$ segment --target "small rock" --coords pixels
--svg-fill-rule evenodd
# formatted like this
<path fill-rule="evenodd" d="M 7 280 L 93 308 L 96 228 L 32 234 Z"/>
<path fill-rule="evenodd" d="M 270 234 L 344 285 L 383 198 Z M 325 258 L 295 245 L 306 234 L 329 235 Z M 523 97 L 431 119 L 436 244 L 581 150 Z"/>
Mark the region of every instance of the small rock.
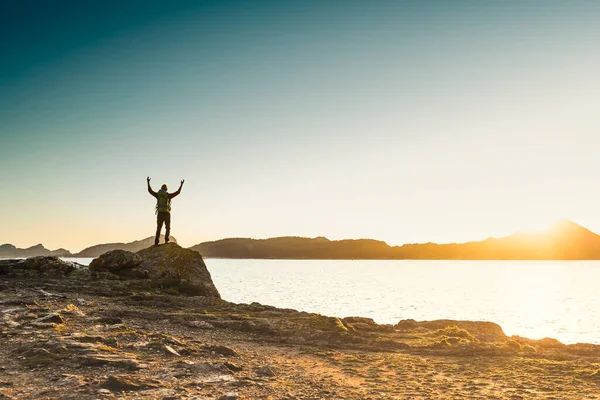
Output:
<path fill-rule="evenodd" d="M 100 389 L 99 388 L 98 393 L 103 394 L 111 394 L 111 391 L 107 389 Z"/>
<path fill-rule="evenodd" d="M 203 349 L 219 354 L 226 356 L 236 356 L 237 352 L 234 350 L 228 347 L 219 345 L 214 345 L 216 346 L 207 346 Z"/>
<path fill-rule="evenodd" d="M 112 317 L 108 316 L 106 317 L 102 317 L 96 318 L 92 321 L 109 325 L 114 325 L 121 324 L 124 322 L 121 318 L 117 317 Z"/>
<path fill-rule="evenodd" d="M 70 304 L 62 310 L 61 309 L 60 313 L 71 316 L 80 317 L 85 317 L 85 313 L 82 312 L 78 307 L 73 304 Z"/>
<path fill-rule="evenodd" d="M 165 345 L 164 347 L 167 352 L 175 356 L 180 357 L 180 354 L 174 349 L 170 346 L 169 345 Z"/>
<path fill-rule="evenodd" d="M 32 322 L 41 323 L 49 323 L 64 324 L 64 320 L 59 313 L 52 313 L 37 319 Z"/>
<path fill-rule="evenodd" d="M 34 320 L 34 322 L 29 323 L 30 327 L 34 327 L 40 329 L 52 329 L 58 326 L 54 323 L 36 322 Z"/>
<path fill-rule="evenodd" d="M 133 371 L 141 369 L 147 368 L 147 364 L 143 364 L 132 358 L 122 357 L 118 355 L 103 354 L 98 354 L 94 355 L 86 355 L 81 358 L 82 365 L 89 366 L 102 366 L 106 365 L 114 367 L 121 368 Z"/>
<path fill-rule="evenodd" d="M 41 289 L 37 289 L 37 291 L 43 294 L 47 297 L 53 297 L 62 298 L 66 298 L 66 296 L 62 295 L 60 295 L 48 292 L 43 289 L 39 288 Z"/>
<path fill-rule="evenodd" d="M 395 328 L 401 330 L 405 331 L 406 330 L 412 330 L 418 327 L 420 325 L 419 324 L 416 320 L 412 319 L 406 319 L 398 322 L 395 326 Z"/>
<path fill-rule="evenodd" d="M 238 398 L 238 394 L 235 392 L 229 392 L 223 395 L 224 396 L 219 397 L 219 400 L 237 400 Z"/>
<path fill-rule="evenodd" d="M 229 362 L 225 362 L 224 364 L 227 368 L 228 369 L 233 372 L 238 372 L 243 370 L 243 368 L 233 363 Z"/>
<path fill-rule="evenodd" d="M 176 390 L 170 389 L 161 389 L 156 392 L 156 398 L 158 398 L 162 400 L 178 400 L 183 398 L 178 394 Z"/>
<path fill-rule="evenodd" d="M 86 299 L 81 298 L 77 298 L 77 301 L 80 305 L 85 306 L 90 304 L 90 302 L 85 300 Z"/>
<path fill-rule="evenodd" d="M 354 322 L 350 324 L 355 330 L 362 331 L 367 331 L 374 330 L 372 329 L 376 326 L 360 322 Z"/>
<path fill-rule="evenodd" d="M 15 328 L 21 326 L 19 325 L 22 325 L 17 322 L 7 318 L 5 318 L 4 320 L 3 318 L 3 322 L 10 327 Z"/>
<path fill-rule="evenodd" d="M 112 375 L 101 385 L 105 388 L 113 392 L 130 391 L 134 391 L 141 390 L 149 388 L 154 388 L 159 387 L 153 383 L 134 381 L 129 379 L 123 376 L 116 376 Z"/>
<path fill-rule="evenodd" d="M 509 339 L 505 344 L 506 347 L 512 350 L 517 351 L 521 351 L 522 349 L 522 345 L 516 341 L 512 339 Z"/>
<path fill-rule="evenodd" d="M 189 321 L 187 324 L 187 326 L 200 329 L 215 329 L 215 327 L 211 324 L 205 321 Z"/>
<path fill-rule="evenodd" d="M 227 374 L 227 375 L 231 374 L 231 373 L 224 364 L 220 363 L 198 363 L 187 367 L 191 371 L 196 374 L 203 375 L 222 375 Z"/>
<path fill-rule="evenodd" d="M 126 325 L 124 324 L 116 324 L 108 326 L 104 329 L 107 331 L 111 331 L 115 330 L 124 329 L 126 328 Z"/>
<path fill-rule="evenodd" d="M 373 319 L 369 318 L 361 317 L 347 317 L 342 319 L 344 321 L 352 324 L 357 323 L 362 323 L 368 325 L 376 325 L 376 324 Z"/>
<path fill-rule="evenodd" d="M 269 367 L 268 366 L 264 366 L 260 368 L 259 367 L 256 371 L 256 374 L 259 376 L 271 377 L 275 376 L 275 374 L 273 370 Z"/>
<path fill-rule="evenodd" d="M 181 360 L 176 363 L 177 368 L 188 368 L 193 366 L 197 364 L 196 363 L 192 361 L 188 360 Z"/>
<path fill-rule="evenodd" d="M 537 352 L 537 349 L 534 347 L 530 345 L 527 344 L 523 346 L 523 351 L 533 353 Z"/>

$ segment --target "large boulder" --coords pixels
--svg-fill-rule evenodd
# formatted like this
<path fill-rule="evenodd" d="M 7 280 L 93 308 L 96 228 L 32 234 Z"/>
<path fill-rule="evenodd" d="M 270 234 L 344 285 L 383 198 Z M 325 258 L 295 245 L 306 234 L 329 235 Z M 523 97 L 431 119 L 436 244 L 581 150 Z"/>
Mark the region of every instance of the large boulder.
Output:
<path fill-rule="evenodd" d="M 171 287 L 184 294 L 220 298 L 220 295 L 212 280 L 211 276 L 205 264 L 201 255 L 197 252 L 189 249 L 185 249 L 174 243 L 168 243 L 163 245 L 150 247 L 142 250 L 137 253 L 143 261 L 136 269 L 143 270 L 152 281 L 165 287 Z"/>
<path fill-rule="evenodd" d="M 115 275 L 125 280 L 134 279 L 135 281 L 131 283 L 131 288 L 151 289 L 155 288 L 182 294 L 221 298 L 201 255 L 196 251 L 185 249 L 173 242 L 158 246 L 152 246 L 135 253 L 123 250 L 116 250 L 110 251 L 93 260 L 88 268 L 97 276 L 109 275 L 115 277 Z"/>
<path fill-rule="evenodd" d="M 132 269 L 138 267 L 143 261 L 139 255 L 125 250 L 112 250 L 95 259 L 90 263 L 89 268 L 92 271 L 102 271 L 115 272 L 127 269 Z"/>

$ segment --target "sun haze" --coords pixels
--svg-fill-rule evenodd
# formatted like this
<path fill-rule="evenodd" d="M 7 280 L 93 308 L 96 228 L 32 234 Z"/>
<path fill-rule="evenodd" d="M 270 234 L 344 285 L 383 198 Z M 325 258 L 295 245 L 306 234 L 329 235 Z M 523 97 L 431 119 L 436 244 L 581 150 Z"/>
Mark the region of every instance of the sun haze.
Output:
<path fill-rule="evenodd" d="M 154 199 L 146 192 L 145 179 L 174 188 L 182 178 L 187 182 L 180 196 L 173 200 L 172 233 L 184 247 L 222 237 L 325 236 L 332 238 L 375 238 L 392 244 L 478 240 L 547 225 L 560 217 L 574 220 L 600 232 L 598 180 L 600 123 L 596 114 L 600 102 L 599 3 L 539 1 L 523 2 L 368 2 L 346 1 L 310 2 L 216 2 L 63 2 L 57 4 L 16 1 L 0 5 L 0 44 L 4 60 L 0 64 L 0 152 L 3 217 L 0 242 L 25 247 L 41 242 L 47 247 L 79 250 L 91 244 L 135 240 L 154 235 Z"/>

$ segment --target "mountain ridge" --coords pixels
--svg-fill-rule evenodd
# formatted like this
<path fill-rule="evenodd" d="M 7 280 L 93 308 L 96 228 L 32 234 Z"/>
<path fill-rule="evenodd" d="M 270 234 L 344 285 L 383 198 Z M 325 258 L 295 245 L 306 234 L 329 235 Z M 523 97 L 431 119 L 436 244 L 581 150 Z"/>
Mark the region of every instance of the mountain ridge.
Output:
<path fill-rule="evenodd" d="M 354 239 L 330 240 L 322 236 L 311 238 L 296 236 L 287 236 L 264 239 L 242 238 L 228 238 L 200 243 L 189 248 L 209 258 L 297 259 L 444 259 L 467 260 L 600 260 L 600 235 L 572 221 L 560 220 L 543 231 L 519 231 L 507 236 L 498 238 L 492 237 L 480 241 L 440 244 L 431 242 L 425 243 L 410 243 L 398 246 L 390 246 L 386 242 L 372 239 Z M 0 245 L 0 258 L 22 258 L 41 255 L 51 255 L 63 257 L 97 257 L 108 251 L 117 249 L 135 252 L 154 245 L 154 237 L 147 238 L 127 243 L 106 243 L 88 247 L 77 253 L 73 254 L 64 249 L 50 250 L 39 244 L 21 250 L 10 244 Z M 176 243 L 176 239 L 172 237 L 172 242 Z"/>
<path fill-rule="evenodd" d="M 155 237 L 151 236 L 144 239 L 126 243 L 110 243 L 100 244 L 88 247 L 73 256 L 76 257 L 85 257 L 90 258 L 97 257 L 111 250 L 126 250 L 134 253 L 153 245 Z M 177 243 L 177 239 L 171 236 L 169 240 L 173 243 Z M 164 235 L 161 235 L 160 242 L 164 244 Z"/>
<path fill-rule="evenodd" d="M 9 243 L 0 245 L 0 258 L 25 258 L 35 256 L 49 256 L 68 257 L 72 256 L 72 253 L 65 249 L 61 248 L 54 250 L 50 250 L 46 248 L 41 244 L 39 244 L 26 248 L 19 248 Z"/>
<path fill-rule="evenodd" d="M 486 260 L 600 260 L 600 235 L 574 222 L 567 220 L 560 220 L 544 231 L 540 232 L 521 231 L 501 238 L 492 237 L 484 240 L 450 244 L 424 243 L 406 244 L 399 246 L 389 246 L 385 242 L 369 239 L 344 240 L 332 241 L 322 237 L 315 238 L 285 237 L 266 239 L 234 238 L 202 243 L 191 247 L 206 257 L 223 258 L 249 258 L 316 259 L 425 259 Z"/>

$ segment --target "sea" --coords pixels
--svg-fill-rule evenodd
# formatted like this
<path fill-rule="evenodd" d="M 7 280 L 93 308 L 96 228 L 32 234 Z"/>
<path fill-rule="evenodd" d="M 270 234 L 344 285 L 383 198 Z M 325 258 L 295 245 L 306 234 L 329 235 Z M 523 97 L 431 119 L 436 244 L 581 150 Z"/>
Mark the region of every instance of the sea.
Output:
<path fill-rule="evenodd" d="M 437 261 L 409 260 L 295 260 L 208 259 L 204 260 L 223 299 L 237 303 L 258 303 L 339 317 L 356 316 L 369 317 L 381 324 L 394 324 L 403 319 L 427 320 L 444 319 L 498 322 L 507 335 L 517 335 L 534 339 L 553 337 L 567 344 L 582 342 L 600 344 L 600 261 Z M 69 260 L 88 265 L 91 259 L 78 258 Z"/>

